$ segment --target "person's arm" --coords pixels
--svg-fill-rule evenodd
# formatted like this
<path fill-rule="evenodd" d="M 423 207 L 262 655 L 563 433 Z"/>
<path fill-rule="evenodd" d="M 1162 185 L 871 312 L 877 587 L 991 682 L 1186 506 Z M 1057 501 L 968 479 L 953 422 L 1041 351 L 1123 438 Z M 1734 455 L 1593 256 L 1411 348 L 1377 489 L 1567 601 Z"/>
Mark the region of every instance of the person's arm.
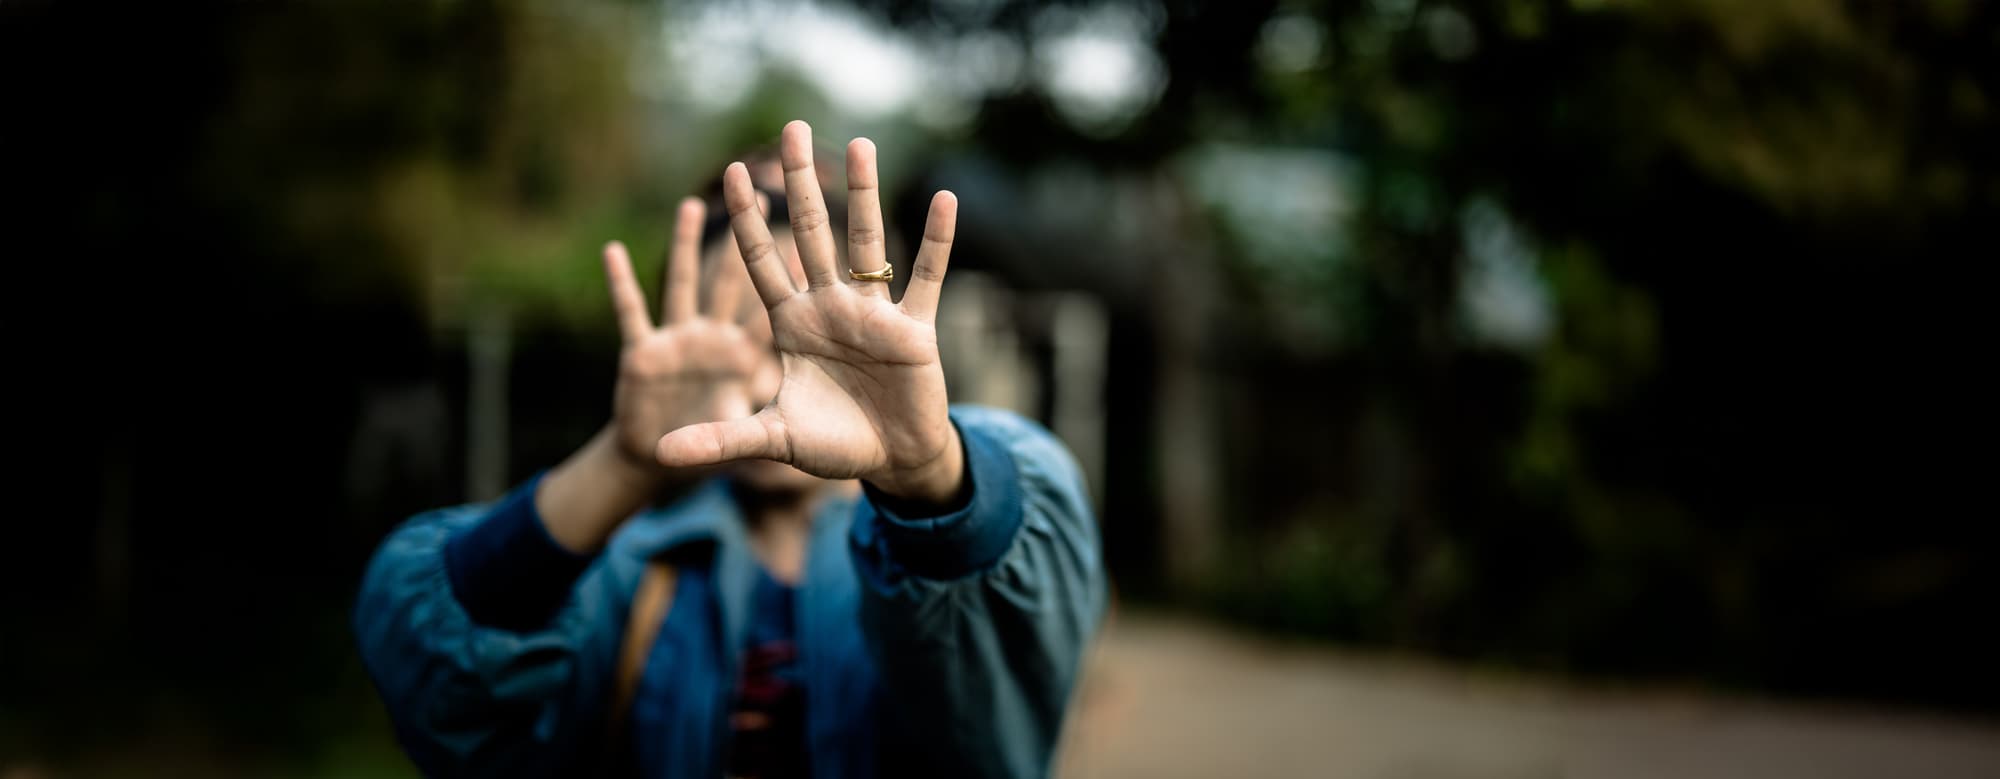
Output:
<path fill-rule="evenodd" d="M 1080 471 L 1064 447 L 1044 429 L 1008 412 L 954 405 L 951 415 L 964 440 L 966 493 L 962 502 L 945 513 L 909 513 L 873 490 L 857 507 L 850 533 L 851 552 L 862 581 L 862 626 L 883 682 L 886 743 L 899 745 L 881 756 L 887 774 L 1040 777 L 1052 770 L 1055 749 L 1089 641 L 1101 620 L 1107 594 L 1097 529 Z"/>
<path fill-rule="evenodd" d="M 492 508 L 473 506 L 431 512 L 415 517 L 393 531 L 372 556 L 353 607 L 352 624 L 360 657 L 383 702 L 401 745 L 414 763 L 429 776 L 519 776 L 586 775 L 601 743 L 624 617 L 639 576 L 637 561 L 614 555 L 598 555 L 562 594 L 569 603 L 528 629 L 495 627 L 474 616 L 454 594 L 447 559 L 448 540 L 494 517 Z"/>
<path fill-rule="evenodd" d="M 607 428 L 554 468 L 527 481 L 491 507 L 480 519 L 454 531 L 445 543 L 444 556 L 452 595 L 475 621 L 485 626 L 524 631 L 542 626 L 568 600 L 573 583 L 595 557 L 595 552 L 623 521 L 644 506 L 667 478 L 659 469 L 637 467 L 616 451 L 614 432 Z"/>
<path fill-rule="evenodd" d="M 675 478 L 649 463 L 635 463 L 617 449 L 616 429 L 608 427 L 595 434 L 586 444 L 547 473 L 535 495 L 535 508 L 547 528 L 549 536 L 567 552 L 586 555 L 599 550 L 621 523 L 647 505 L 664 485 L 692 477 Z"/>
<path fill-rule="evenodd" d="M 613 420 L 571 456 L 494 503 L 421 514 L 393 531 L 373 555 L 356 600 L 352 621 L 361 655 L 410 757 L 429 775 L 586 775 L 601 739 L 622 628 L 643 563 L 631 555 L 599 554 L 618 527 L 669 482 L 698 474 L 663 467 L 651 456 L 658 435 L 679 425 L 749 413 L 746 382 L 767 347 L 737 325 L 730 302 L 741 296 L 733 274 L 710 274 L 710 310 L 696 311 L 701 203 L 689 200 L 680 209 L 660 327 L 653 327 L 623 246 L 607 245 L 604 261 L 624 343 L 615 391 Z"/>
<path fill-rule="evenodd" d="M 889 774 L 1029 776 L 1046 775 L 1083 650 L 1102 610 L 1104 585 L 1095 527 L 1076 467 L 1053 437 L 1010 415 L 949 407 L 933 321 L 955 227 L 957 199 L 946 191 L 935 195 L 902 301 L 872 272 L 886 265 L 873 144 L 861 138 L 848 145 L 849 257 L 861 276 L 841 271 L 813 166 L 809 127 L 793 121 L 780 139 L 787 198 L 805 284 L 794 283 L 755 207 L 747 172 L 739 163 L 725 173 L 725 199 L 741 254 L 769 315 L 785 373 L 777 400 L 750 418 L 693 425 L 667 434 L 657 445 L 662 464 L 691 468 L 748 458 L 776 459 L 823 478 L 859 478 L 868 492 L 853 529 L 853 554 L 864 580 L 863 623 L 885 682 Z"/>
<path fill-rule="evenodd" d="M 666 432 L 686 424 L 748 415 L 748 382 L 766 346 L 736 324 L 732 302 L 739 297 L 735 273 L 710 273 L 710 309 L 698 310 L 700 232 L 704 207 L 691 197 L 681 204 L 670 254 L 660 326 L 653 325 L 625 248 L 614 241 L 604 249 L 605 270 L 623 341 L 611 421 L 570 457 L 497 503 L 487 516 L 452 535 L 445 554 L 452 591 L 476 621 L 490 626 L 529 631 L 546 621 L 566 600 L 571 585 L 615 531 L 672 482 L 696 479 L 698 470 L 665 468 L 652 456 L 656 440 Z"/>

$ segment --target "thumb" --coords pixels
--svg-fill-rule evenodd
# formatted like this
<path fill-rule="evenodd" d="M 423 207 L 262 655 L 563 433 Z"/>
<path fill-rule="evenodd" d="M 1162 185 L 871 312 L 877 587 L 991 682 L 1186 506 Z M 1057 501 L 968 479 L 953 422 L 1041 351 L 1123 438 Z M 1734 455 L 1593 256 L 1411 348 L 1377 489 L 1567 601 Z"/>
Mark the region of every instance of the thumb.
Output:
<path fill-rule="evenodd" d="M 656 449 L 656 459 L 667 467 L 682 468 L 716 465 L 744 459 L 768 459 L 788 461 L 782 425 L 767 410 L 749 417 L 691 425 L 672 431 L 660 439 Z"/>

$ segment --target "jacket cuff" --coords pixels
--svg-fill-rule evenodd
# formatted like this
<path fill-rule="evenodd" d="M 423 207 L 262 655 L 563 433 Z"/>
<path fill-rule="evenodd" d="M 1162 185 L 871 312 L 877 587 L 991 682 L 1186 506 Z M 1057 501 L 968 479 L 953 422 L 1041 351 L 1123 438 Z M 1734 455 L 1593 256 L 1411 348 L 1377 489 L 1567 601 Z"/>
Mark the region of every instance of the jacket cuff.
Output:
<path fill-rule="evenodd" d="M 991 567 L 1007 552 L 1023 522 L 1023 503 L 1017 467 L 1004 443 L 974 425 L 962 425 L 954 414 L 953 420 L 963 442 L 969 495 L 964 507 L 936 517 L 906 517 L 890 508 L 891 502 L 871 486 L 863 486 L 867 499 L 858 503 L 851 541 L 864 560 L 878 567 L 877 575 L 898 569 L 921 577 L 942 580 L 959 578 Z"/>
<path fill-rule="evenodd" d="M 480 520 L 451 535 L 443 553 L 452 594 L 475 623 L 521 632 L 542 628 L 568 600 L 571 587 L 593 558 L 566 549 L 551 537 L 533 502 L 543 474 L 538 474 L 508 494 Z"/>

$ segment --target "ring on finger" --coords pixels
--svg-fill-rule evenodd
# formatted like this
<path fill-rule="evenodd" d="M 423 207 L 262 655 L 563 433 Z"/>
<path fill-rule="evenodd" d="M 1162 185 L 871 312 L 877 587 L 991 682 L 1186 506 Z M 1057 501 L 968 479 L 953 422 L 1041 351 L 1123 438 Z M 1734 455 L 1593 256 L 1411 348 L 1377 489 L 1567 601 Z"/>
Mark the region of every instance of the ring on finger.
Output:
<path fill-rule="evenodd" d="M 888 282 L 894 279 L 893 264 L 886 264 L 878 270 L 865 272 L 850 270 L 849 274 L 852 279 L 860 281 L 875 281 Z"/>

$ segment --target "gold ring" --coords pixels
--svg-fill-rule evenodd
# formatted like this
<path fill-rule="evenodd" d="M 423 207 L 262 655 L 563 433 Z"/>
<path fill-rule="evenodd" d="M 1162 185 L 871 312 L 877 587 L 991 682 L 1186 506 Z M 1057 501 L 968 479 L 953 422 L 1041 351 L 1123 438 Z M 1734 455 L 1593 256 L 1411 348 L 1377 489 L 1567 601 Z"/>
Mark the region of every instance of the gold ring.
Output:
<path fill-rule="evenodd" d="M 893 264 L 885 264 L 880 270 L 865 272 L 850 270 L 849 274 L 852 279 L 862 281 L 875 281 L 888 282 L 894 279 Z"/>

